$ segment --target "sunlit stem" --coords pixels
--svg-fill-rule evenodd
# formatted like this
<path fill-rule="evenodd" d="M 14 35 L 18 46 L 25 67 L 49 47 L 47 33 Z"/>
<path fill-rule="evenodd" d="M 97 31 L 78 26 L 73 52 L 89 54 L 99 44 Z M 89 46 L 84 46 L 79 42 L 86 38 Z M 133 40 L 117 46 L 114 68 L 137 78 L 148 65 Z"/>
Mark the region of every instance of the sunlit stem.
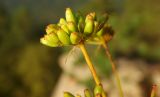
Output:
<path fill-rule="evenodd" d="M 157 85 L 153 85 L 152 87 L 151 96 L 149 97 L 155 97 L 156 92 L 157 88 Z"/>
<path fill-rule="evenodd" d="M 104 41 L 102 44 L 105 49 L 107 55 L 111 64 L 113 73 L 114 73 L 118 86 L 119 92 L 121 97 L 125 97 L 124 96 L 122 88 L 121 83 L 118 72 L 117 72 L 115 63 L 114 62 L 110 53 L 108 46 Z"/>
<path fill-rule="evenodd" d="M 87 63 L 90 70 L 97 85 L 101 84 L 100 80 L 93 65 L 88 54 L 86 49 L 83 43 L 82 43 L 80 44 L 79 45 L 79 46 L 82 52 Z"/>

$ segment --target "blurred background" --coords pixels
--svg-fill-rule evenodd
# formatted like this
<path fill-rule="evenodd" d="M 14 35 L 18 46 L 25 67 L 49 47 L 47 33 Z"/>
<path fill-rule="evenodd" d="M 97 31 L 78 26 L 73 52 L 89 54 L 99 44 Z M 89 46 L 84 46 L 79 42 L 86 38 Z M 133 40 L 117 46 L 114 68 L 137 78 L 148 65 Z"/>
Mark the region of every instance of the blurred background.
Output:
<path fill-rule="evenodd" d="M 86 87 L 93 90 L 94 82 L 88 69 L 81 53 L 78 48 L 71 51 L 72 47 L 54 48 L 47 47 L 39 43 L 39 39 L 44 35 L 46 26 L 51 23 L 57 23 L 60 17 L 64 17 L 65 8 L 69 7 L 76 11 L 80 11 L 85 14 L 89 12 L 94 11 L 100 15 L 101 13 L 108 12 L 110 16 L 109 22 L 113 27 L 116 33 L 113 39 L 109 44 L 111 52 L 117 65 L 119 74 L 121 79 L 125 97 L 149 97 L 152 85 L 153 84 L 160 86 L 160 34 L 159 25 L 160 11 L 159 0 L 89 0 L 0 0 L 0 97 L 62 97 L 63 91 L 70 91 L 75 94 L 83 91 Z M 92 54 L 91 58 L 101 78 L 105 88 L 108 93 L 109 97 L 119 97 L 116 84 L 111 67 L 103 48 L 97 49 L 99 46 L 87 46 L 90 55 Z M 156 94 L 160 96 L 160 92 Z"/>

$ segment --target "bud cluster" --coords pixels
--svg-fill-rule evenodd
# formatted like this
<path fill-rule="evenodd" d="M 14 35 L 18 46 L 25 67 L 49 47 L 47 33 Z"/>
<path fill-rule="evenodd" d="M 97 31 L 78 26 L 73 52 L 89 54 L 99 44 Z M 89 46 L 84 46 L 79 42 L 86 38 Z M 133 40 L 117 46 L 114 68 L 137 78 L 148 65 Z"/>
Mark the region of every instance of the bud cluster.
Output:
<path fill-rule="evenodd" d="M 85 16 L 87 17 L 85 17 L 80 13 L 75 13 L 69 8 L 67 8 L 66 11 L 65 16 L 65 20 L 64 18 L 60 18 L 59 22 L 56 24 L 51 24 L 46 27 L 46 35 L 42 38 L 40 39 L 41 43 L 48 46 L 55 47 L 71 45 L 76 45 L 80 43 L 80 42 L 84 42 L 93 41 L 99 42 L 102 38 L 106 41 L 110 40 L 113 35 L 113 31 L 112 29 L 107 22 L 108 18 L 108 15 L 106 14 L 103 15 L 99 18 L 98 19 L 95 13 L 95 12 L 90 13 Z"/>
<path fill-rule="evenodd" d="M 106 97 L 105 94 L 105 93 L 101 85 L 97 85 L 95 88 L 93 93 L 92 93 L 87 89 L 84 90 L 84 97 Z M 69 92 L 64 92 L 64 97 L 82 97 L 82 96 L 78 94 L 75 96 L 71 93 Z"/>

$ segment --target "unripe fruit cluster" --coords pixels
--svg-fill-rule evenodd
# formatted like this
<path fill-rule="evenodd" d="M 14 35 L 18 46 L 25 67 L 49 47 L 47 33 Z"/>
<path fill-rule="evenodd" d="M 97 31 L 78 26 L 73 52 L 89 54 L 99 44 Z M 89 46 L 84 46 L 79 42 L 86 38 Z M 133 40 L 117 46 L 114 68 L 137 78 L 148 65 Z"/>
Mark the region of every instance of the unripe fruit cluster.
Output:
<path fill-rule="evenodd" d="M 87 89 L 84 90 L 84 97 L 106 97 L 105 94 L 104 89 L 103 91 L 102 85 L 97 85 L 95 88 L 93 93 L 92 93 Z M 68 92 L 64 92 L 64 97 L 81 97 L 81 95 L 77 94 L 79 95 L 74 96 L 72 93 Z"/>
<path fill-rule="evenodd" d="M 69 8 L 67 8 L 66 11 L 65 16 L 66 16 L 65 20 L 64 18 L 60 18 L 59 22 L 56 24 L 51 24 L 46 27 L 46 35 L 42 38 L 40 40 L 42 44 L 52 47 L 66 46 L 69 45 L 76 45 L 80 43 L 80 42 L 95 41 L 96 41 L 102 38 L 102 37 L 106 40 L 110 40 L 110 36 L 113 36 L 113 31 L 111 27 L 107 24 L 108 16 L 107 14 L 102 15 L 100 18 L 97 18 L 95 12 L 90 13 L 85 16 L 87 17 L 85 17 L 80 13 L 76 13 L 76 14 Z M 108 37 L 109 35 L 109 39 Z"/>

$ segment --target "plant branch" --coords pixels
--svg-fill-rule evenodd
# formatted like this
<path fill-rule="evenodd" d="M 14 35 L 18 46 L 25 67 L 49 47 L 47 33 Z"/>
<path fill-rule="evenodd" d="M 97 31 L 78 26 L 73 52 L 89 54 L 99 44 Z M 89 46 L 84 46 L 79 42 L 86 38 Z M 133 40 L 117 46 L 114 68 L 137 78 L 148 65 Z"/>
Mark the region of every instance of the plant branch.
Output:
<path fill-rule="evenodd" d="M 82 43 L 80 44 L 79 45 L 79 46 L 82 52 L 87 63 L 90 70 L 97 85 L 101 84 L 100 80 L 93 65 L 88 54 L 86 49 L 83 43 Z"/>
<path fill-rule="evenodd" d="M 124 97 L 123 91 L 122 88 L 120 79 L 118 73 L 116 69 L 116 66 L 113 60 L 108 47 L 106 43 L 104 42 L 103 41 L 102 45 L 105 49 L 105 50 L 110 62 L 111 62 L 112 70 L 116 78 L 119 90 L 120 96 L 123 97 Z"/>

